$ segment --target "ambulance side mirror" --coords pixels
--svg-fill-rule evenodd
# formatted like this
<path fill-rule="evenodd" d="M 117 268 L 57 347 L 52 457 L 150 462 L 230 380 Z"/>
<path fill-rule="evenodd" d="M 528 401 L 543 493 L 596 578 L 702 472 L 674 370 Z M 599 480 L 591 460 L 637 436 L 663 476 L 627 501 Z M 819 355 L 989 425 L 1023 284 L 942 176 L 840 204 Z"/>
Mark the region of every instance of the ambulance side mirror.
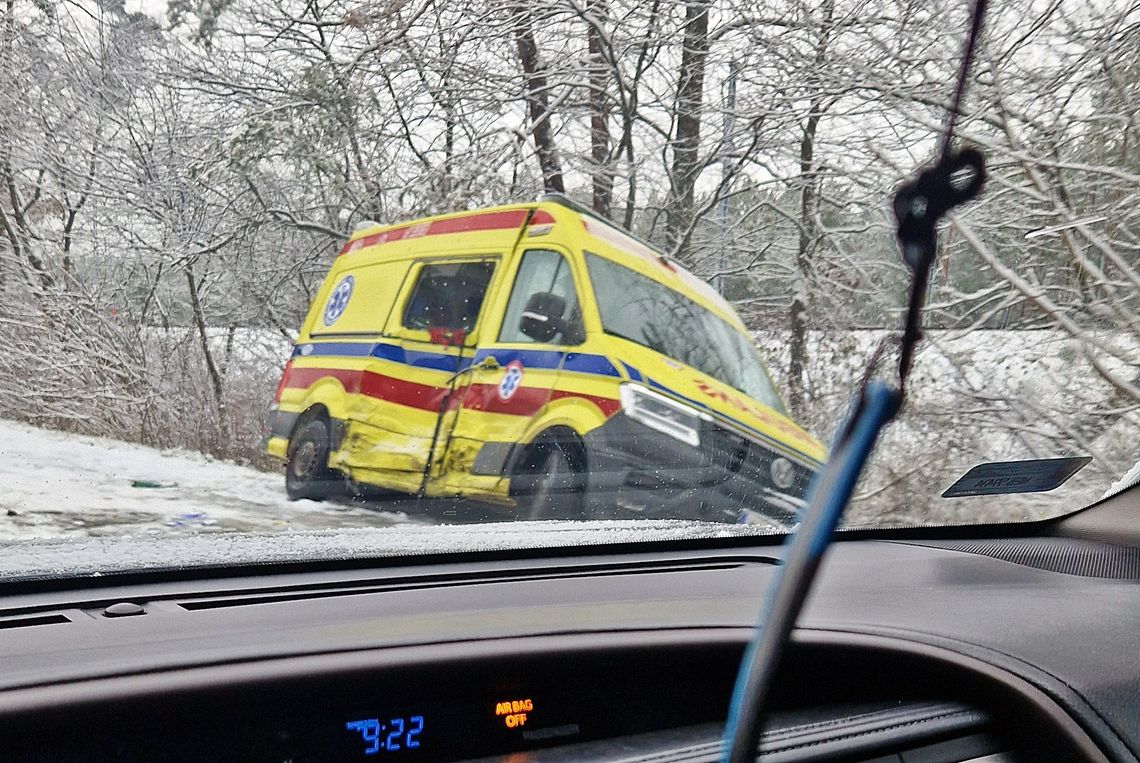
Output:
<path fill-rule="evenodd" d="M 541 343 L 549 342 L 560 333 L 565 331 L 566 325 L 562 317 L 566 308 L 566 302 L 564 298 L 549 292 L 541 292 L 533 295 L 529 298 L 521 315 L 519 328 L 522 333 L 534 340 Z"/>

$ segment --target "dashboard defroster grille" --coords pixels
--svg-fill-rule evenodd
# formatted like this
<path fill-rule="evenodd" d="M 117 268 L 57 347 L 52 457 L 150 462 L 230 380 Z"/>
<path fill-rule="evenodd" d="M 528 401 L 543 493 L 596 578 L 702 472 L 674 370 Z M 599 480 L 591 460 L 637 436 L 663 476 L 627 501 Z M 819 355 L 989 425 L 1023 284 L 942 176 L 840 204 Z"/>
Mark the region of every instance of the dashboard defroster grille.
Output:
<path fill-rule="evenodd" d="M 988 556 L 1017 564 L 1071 575 L 1121 580 L 1140 580 L 1140 548 L 1106 544 L 1098 542 L 1066 538 L 1015 538 L 1011 539 L 961 540 L 912 542 L 913 544 Z"/>

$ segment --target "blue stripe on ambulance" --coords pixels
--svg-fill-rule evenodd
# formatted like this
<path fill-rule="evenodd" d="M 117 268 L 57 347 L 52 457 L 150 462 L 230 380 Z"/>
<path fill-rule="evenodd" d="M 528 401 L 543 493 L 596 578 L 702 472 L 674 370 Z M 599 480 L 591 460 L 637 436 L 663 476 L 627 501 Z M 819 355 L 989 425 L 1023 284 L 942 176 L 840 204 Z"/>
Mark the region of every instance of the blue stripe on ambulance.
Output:
<path fill-rule="evenodd" d="M 638 369 L 628 364 L 623 361 L 619 361 L 631 380 L 637 382 L 642 382 L 643 378 Z"/>
<path fill-rule="evenodd" d="M 454 372 L 460 369 L 460 359 L 454 355 L 407 349 L 395 344 L 360 342 L 315 342 L 296 346 L 293 351 L 293 356 L 314 356 L 371 357 L 412 367 Z M 518 359 L 526 368 L 555 370 L 560 367 L 567 371 L 620 378 L 620 373 L 605 356 L 581 353 L 544 350 L 510 349 L 481 349 L 476 352 L 470 363 L 477 363 L 490 355 L 502 366 Z M 469 363 L 464 359 L 463 368 Z"/>
<path fill-rule="evenodd" d="M 332 356 L 341 357 L 372 357 L 413 367 L 453 372 L 459 369 L 459 358 L 454 355 L 408 350 L 395 344 L 366 342 L 316 342 L 294 346 L 292 357 Z"/>
<path fill-rule="evenodd" d="M 477 363 L 486 357 L 493 357 L 501 366 L 516 361 L 520 361 L 525 368 L 554 370 L 560 367 L 566 371 L 620 378 L 620 373 L 605 356 L 580 353 L 542 350 L 508 349 L 481 349 L 475 355 L 472 362 Z"/>
<path fill-rule="evenodd" d="M 582 373 L 620 378 L 620 374 L 617 368 L 604 356 L 579 353 L 567 352 L 563 370 Z"/>
<path fill-rule="evenodd" d="M 293 350 L 292 357 L 325 356 L 329 355 L 351 357 L 364 357 L 370 355 L 375 344 L 371 343 L 349 342 L 321 342 L 296 345 Z"/>
<path fill-rule="evenodd" d="M 424 368 L 449 372 L 456 372 L 460 366 L 460 358 L 456 355 L 444 354 L 406 349 L 396 345 L 377 343 L 371 353 L 372 357 L 418 368 Z"/>
<path fill-rule="evenodd" d="M 502 366 L 518 361 L 527 369 L 557 369 L 561 365 L 563 353 L 556 351 L 510 349 L 480 349 L 475 354 L 471 363 L 478 363 L 485 358 L 492 357 Z"/>

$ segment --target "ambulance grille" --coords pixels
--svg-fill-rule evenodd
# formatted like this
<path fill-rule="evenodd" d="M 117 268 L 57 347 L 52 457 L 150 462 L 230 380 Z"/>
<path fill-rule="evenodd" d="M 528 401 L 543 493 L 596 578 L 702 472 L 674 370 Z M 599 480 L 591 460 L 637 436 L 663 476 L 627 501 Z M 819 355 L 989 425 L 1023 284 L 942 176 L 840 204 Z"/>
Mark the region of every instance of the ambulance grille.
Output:
<path fill-rule="evenodd" d="M 764 444 L 741 435 L 716 423 L 712 423 L 701 433 L 701 448 L 713 464 L 747 479 L 765 486 L 771 486 L 771 464 L 779 455 Z M 809 484 L 814 476 L 814 471 L 790 459 L 793 467 L 793 485 L 788 489 L 779 491 L 801 498 L 805 496 Z"/>

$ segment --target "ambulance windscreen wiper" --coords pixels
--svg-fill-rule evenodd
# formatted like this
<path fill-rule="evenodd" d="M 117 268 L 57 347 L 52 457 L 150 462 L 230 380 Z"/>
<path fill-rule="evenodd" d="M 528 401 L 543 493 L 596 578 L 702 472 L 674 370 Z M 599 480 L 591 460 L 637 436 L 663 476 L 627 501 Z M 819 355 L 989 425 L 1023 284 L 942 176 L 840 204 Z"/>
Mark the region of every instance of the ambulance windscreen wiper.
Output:
<path fill-rule="evenodd" d="M 785 645 L 824 554 L 879 434 L 900 409 L 916 345 L 921 337 L 921 313 L 937 248 L 937 226 L 951 210 L 979 196 L 985 181 L 984 159 L 979 151 L 969 148 L 955 151 L 951 146 L 971 63 L 985 14 L 985 0 L 972 0 L 971 23 L 937 160 L 899 188 L 893 202 L 902 257 L 912 274 L 899 351 L 897 388 L 873 378 L 879 352 L 872 359 L 850 413 L 835 438 L 828 463 L 813 481 L 799 527 L 785 542 L 782 564 L 776 568 L 753 635 L 744 654 L 732 696 L 724 734 L 721 760 L 727 763 L 752 763 L 758 754 L 765 700 Z"/>

